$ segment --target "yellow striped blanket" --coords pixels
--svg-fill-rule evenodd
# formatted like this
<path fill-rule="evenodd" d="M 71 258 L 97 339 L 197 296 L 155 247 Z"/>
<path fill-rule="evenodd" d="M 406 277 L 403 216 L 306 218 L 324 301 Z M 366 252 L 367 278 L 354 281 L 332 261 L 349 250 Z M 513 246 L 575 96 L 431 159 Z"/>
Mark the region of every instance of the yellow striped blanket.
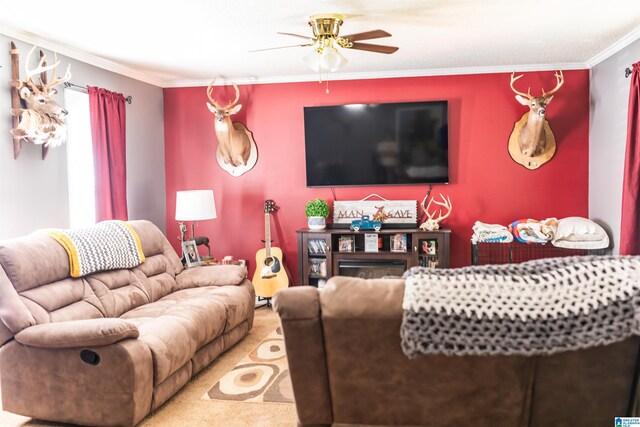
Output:
<path fill-rule="evenodd" d="M 134 267 L 141 264 L 145 259 L 140 240 L 137 234 L 127 222 L 113 220 L 101 222 L 91 227 L 85 228 L 62 230 L 49 230 L 49 235 L 62 245 L 68 253 L 70 265 L 70 277 L 80 277 L 95 272 L 108 270 Z"/>

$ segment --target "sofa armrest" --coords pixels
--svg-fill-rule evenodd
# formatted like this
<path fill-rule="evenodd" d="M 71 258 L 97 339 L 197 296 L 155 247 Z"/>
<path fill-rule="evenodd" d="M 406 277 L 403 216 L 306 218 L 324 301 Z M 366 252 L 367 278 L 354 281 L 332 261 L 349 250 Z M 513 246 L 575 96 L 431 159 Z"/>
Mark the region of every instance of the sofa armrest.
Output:
<path fill-rule="evenodd" d="M 336 276 L 329 279 L 320 297 L 320 304 L 324 319 L 330 318 L 335 319 L 388 319 L 401 320 L 403 315 L 402 306 L 405 284 L 405 279 L 365 279 L 354 277 Z"/>
<path fill-rule="evenodd" d="M 0 363 L 2 399 L 2 410 L 39 419 L 56 421 L 67 424 L 93 426 L 135 426 L 151 409 L 154 387 L 153 379 L 154 365 L 152 355 L 148 345 L 139 339 L 126 339 L 112 344 L 98 347 L 58 348 L 45 348 L 31 347 L 12 340 L 3 346 L 0 352 Z M 81 356 L 86 349 L 96 354 L 88 361 Z"/>
<path fill-rule="evenodd" d="M 183 289 L 208 286 L 223 286 L 228 285 L 235 286 L 241 284 L 247 277 L 247 268 L 236 265 L 217 265 L 215 266 L 205 266 L 193 268 L 187 268 L 177 275 L 176 279 L 179 289 Z"/>
<path fill-rule="evenodd" d="M 16 334 L 15 341 L 27 346 L 45 348 L 61 348 L 92 347 L 109 345 L 122 340 L 131 338 L 136 339 L 140 335 L 137 327 L 126 320 L 114 318 L 100 318 L 49 323 L 31 326 Z"/>
<path fill-rule="evenodd" d="M 332 407 L 327 368 L 318 290 L 310 286 L 298 286 L 284 289 L 276 293 L 273 298 L 274 309 L 280 317 L 283 331 L 288 362 L 300 426 L 327 426 L 333 423 Z"/>

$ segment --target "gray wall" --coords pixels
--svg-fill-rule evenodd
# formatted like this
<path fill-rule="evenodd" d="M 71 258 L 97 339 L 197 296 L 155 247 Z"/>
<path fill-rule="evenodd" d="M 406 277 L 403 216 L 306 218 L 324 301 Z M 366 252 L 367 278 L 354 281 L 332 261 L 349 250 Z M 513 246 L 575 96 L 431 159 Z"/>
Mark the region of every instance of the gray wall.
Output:
<path fill-rule="evenodd" d="M 24 77 L 24 61 L 32 45 L 0 35 L 0 239 L 14 237 L 29 233 L 39 228 L 69 226 L 66 156 L 65 146 L 50 149 L 46 160 L 41 160 L 41 147 L 23 142 L 21 155 L 14 161 L 12 138 L 9 132 L 11 128 L 11 102 L 9 81 L 11 77 L 10 41 L 14 41 L 20 51 L 21 67 L 21 77 Z M 133 97 L 133 103 L 127 106 L 127 189 L 129 219 L 148 219 L 164 231 L 166 226 L 163 115 L 163 89 L 60 55 L 61 67 L 71 63 L 72 82 L 76 84 L 98 86 Z M 54 53 L 44 50 L 50 64 Z M 57 99 L 62 105 L 63 97 L 61 87 Z M 64 69 L 59 69 L 57 74 L 61 75 Z"/>
<path fill-rule="evenodd" d="M 640 60 L 640 39 L 619 52 L 592 68 L 590 72 L 590 86 L 591 106 L 590 110 L 589 197 L 589 214 L 591 218 L 608 226 L 614 241 L 614 253 L 619 253 L 623 173 L 626 140 L 628 105 L 630 78 L 625 78 L 624 73 L 625 68 Z"/>

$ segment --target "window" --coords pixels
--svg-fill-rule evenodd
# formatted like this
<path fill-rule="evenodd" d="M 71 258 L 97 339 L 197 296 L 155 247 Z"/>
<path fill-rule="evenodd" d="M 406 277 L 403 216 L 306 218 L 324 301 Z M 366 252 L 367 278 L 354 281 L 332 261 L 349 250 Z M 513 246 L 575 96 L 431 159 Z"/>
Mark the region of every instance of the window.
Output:
<path fill-rule="evenodd" d="M 69 89 L 64 90 L 65 109 L 70 113 L 66 118 L 68 134 L 67 147 L 68 190 L 70 221 L 70 228 L 86 227 L 95 224 L 95 185 L 89 105 L 89 97 L 87 93 L 77 91 Z"/>

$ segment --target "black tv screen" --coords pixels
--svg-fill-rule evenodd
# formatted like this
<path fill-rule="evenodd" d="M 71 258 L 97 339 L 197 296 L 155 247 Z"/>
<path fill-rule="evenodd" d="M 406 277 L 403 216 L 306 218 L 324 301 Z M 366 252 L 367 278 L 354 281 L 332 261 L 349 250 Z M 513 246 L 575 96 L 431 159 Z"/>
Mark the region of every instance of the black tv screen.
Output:
<path fill-rule="evenodd" d="M 448 114 L 447 101 L 429 101 L 424 102 L 370 104 L 357 104 L 334 106 L 304 107 L 304 115 L 307 187 L 333 186 L 364 186 L 441 183 L 449 183 L 448 152 Z"/>

